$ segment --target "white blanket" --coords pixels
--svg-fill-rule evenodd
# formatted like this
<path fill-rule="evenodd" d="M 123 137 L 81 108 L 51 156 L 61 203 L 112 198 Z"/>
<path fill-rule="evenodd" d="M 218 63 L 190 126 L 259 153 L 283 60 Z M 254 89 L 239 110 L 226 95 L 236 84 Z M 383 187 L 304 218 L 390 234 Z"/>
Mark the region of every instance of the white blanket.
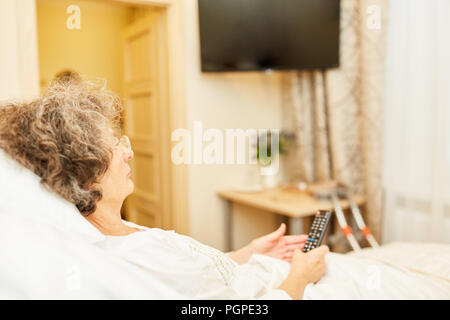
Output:
<path fill-rule="evenodd" d="M 309 285 L 305 293 L 305 299 L 450 299 L 450 279 L 449 275 L 450 267 L 450 246 L 437 244 L 401 243 L 394 243 L 375 249 L 364 249 L 360 252 L 353 252 L 345 255 L 330 253 L 327 257 L 327 267 L 326 274 L 322 280 L 314 285 Z"/>

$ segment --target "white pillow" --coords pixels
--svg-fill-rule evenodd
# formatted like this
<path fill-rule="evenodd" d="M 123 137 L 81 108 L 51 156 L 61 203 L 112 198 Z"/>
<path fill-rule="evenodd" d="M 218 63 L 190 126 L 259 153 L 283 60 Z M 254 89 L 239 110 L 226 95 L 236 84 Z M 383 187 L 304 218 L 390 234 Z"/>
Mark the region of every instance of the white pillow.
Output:
<path fill-rule="evenodd" d="M 0 149 L 0 225 L 3 229 L 0 233 L 0 299 L 184 299 L 179 294 L 148 272 L 129 262 L 98 247 L 92 243 L 104 239 L 104 235 L 83 218 L 75 206 L 54 193 L 46 190 L 40 183 L 39 177 L 13 160 Z"/>
<path fill-rule="evenodd" d="M 0 235 L 0 299 L 186 299 L 157 278 L 150 272 L 90 243 L 84 242 L 44 222 L 31 220 L 19 215 L 0 215 L 0 224 L 2 228 Z"/>
<path fill-rule="evenodd" d="M 93 226 L 82 216 L 74 205 L 53 192 L 47 191 L 40 183 L 40 178 L 32 172 L 22 166 L 10 157 L 0 148 L 0 215 L 4 214 L 17 216 L 18 215 L 25 217 L 25 218 L 47 223 L 61 230 L 71 234 L 80 236 L 88 242 L 95 242 L 104 239 L 104 235 Z"/>

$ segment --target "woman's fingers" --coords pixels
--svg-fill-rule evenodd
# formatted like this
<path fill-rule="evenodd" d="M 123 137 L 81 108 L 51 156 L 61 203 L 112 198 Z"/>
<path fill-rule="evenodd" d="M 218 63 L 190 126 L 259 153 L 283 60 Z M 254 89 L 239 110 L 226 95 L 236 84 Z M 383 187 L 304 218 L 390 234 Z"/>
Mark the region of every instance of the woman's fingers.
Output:
<path fill-rule="evenodd" d="M 328 246 L 324 245 L 321 245 L 321 246 L 311 250 L 309 253 L 313 256 L 316 256 L 316 258 L 321 259 L 323 259 L 325 255 L 329 252 L 329 250 Z"/>
<path fill-rule="evenodd" d="M 287 245 L 286 248 L 285 246 L 286 252 L 293 252 L 297 249 L 302 250 L 304 247 L 305 243 L 297 243 L 299 244 L 295 244 Z"/>
<path fill-rule="evenodd" d="M 304 243 L 308 239 L 308 235 L 288 235 L 283 237 L 284 241 L 285 239 L 286 244 L 293 244 Z"/>
<path fill-rule="evenodd" d="M 296 250 L 298 250 L 302 251 L 304 246 L 304 244 L 299 244 L 301 245 L 291 245 L 283 249 L 281 253 L 281 257 L 279 257 L 283 260 L 289 261 L 290 262 L 295 254 Z"/>
<path fill-rule="evenodd" d="M 283 222 L 278 229 L 271 233 L 267 235 L 269 241 L 273 241 L 280 238 L 281 237 L 285 234 L 286 230 L 286 226 Z"/>
<path fill-rule="evenodd" d="M 282 260 L 286 261 L 290 263 L 291 263 L 293 258 L 295 254 L 295 251 L 291 251 L 293 252 L 286 253 L 283 257 Z"/>

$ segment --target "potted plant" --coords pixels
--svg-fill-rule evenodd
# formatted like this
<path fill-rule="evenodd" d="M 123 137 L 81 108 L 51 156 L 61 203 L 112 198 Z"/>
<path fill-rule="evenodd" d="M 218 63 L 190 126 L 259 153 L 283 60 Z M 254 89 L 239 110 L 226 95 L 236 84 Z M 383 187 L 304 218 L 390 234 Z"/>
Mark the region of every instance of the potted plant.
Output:
<path fill-rule="evenodd" d="M 278 183 L 279 156 L 287 154 L 289 150 L 295 142 L 295 133 L 285 131 L 277 132 L 267 131 L 267 133 L 258 135 L 256 145 L 256 157 L 259 165 L 264 187 L 275 187 Z"/>

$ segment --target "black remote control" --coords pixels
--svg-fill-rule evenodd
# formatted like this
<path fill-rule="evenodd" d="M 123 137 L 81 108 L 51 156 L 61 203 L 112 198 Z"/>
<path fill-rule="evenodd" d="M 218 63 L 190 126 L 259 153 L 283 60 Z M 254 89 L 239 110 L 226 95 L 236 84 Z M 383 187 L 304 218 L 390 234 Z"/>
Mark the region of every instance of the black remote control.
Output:
<path fill-rule="evenodd" d="M 303 249 L 303 252 L 307 252 L 321 245 L 321 243 L 324 237 L 331 217 L 333 212 L 332 210 L 319 210 L 316 214 L 310 231 L 308 240 L 307 240 Z"/>

